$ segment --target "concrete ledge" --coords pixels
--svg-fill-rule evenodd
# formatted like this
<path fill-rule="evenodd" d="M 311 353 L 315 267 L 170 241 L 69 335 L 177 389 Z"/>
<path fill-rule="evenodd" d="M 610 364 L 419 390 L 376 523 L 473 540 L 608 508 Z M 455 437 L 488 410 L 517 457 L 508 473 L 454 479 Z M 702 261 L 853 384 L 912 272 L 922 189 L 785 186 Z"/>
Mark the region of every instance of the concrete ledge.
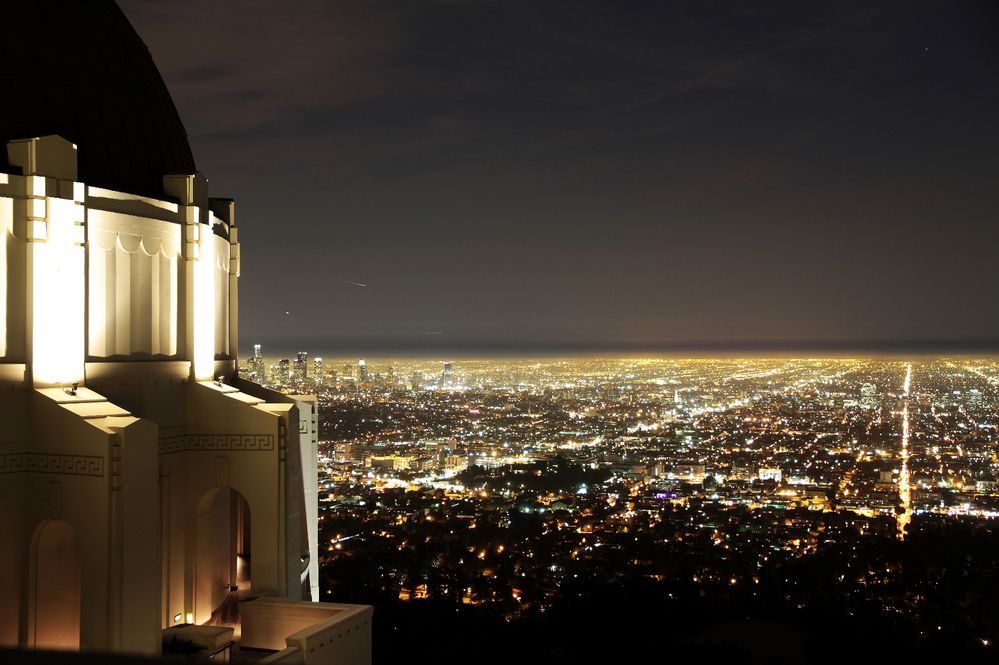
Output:
<path fill-rule="evenodd" d="M 371 661 L 371 622 L 374 610 L 371 606 L 295 601 L 277 598 L 260 598 L 240 605 L 242 633 L 241 646 L 285 652 L 287 646 L 298 650 L 298 656 L 289 651 L 284 656 L 297 660 L 279 660 L 273 662 L 332 663 L 347 665 L 369 665 Z"/>
<path fill-rule="evenodd" d="M 234 628 L 225 626 L 207 626 L 187 624 L 182 624 L 162 629 L 162 636 L 163 642 L 167 642 L 173 639 L 189 642 L 195 646 L 212 652 L 233 641 Z"/>

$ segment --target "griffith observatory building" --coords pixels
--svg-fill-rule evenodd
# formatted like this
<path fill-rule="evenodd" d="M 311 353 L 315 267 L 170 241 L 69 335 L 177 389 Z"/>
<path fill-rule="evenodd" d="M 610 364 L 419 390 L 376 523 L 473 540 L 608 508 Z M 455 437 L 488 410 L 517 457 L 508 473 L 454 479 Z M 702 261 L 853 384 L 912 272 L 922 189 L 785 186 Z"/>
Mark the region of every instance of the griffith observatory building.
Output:
<path fill-rule="evenodd" d="M 369 663 L 371 607 L 318 602 L 316 403 L 313 396 L 279 394 L 241 378 L 237 362 L 240 237 L 233 200 L 211 196 L 207 179 L 197 170 L 184 127 L 145 45 L 113 0 L 18 2 L 5 7 L 0 43 L 0 313 L 0 606 L 0 649 L 47 649 L 158 654 L 169 639 L 181 639 L 228 658 L 230 647 L 263 650 L 261 663 Z"/>

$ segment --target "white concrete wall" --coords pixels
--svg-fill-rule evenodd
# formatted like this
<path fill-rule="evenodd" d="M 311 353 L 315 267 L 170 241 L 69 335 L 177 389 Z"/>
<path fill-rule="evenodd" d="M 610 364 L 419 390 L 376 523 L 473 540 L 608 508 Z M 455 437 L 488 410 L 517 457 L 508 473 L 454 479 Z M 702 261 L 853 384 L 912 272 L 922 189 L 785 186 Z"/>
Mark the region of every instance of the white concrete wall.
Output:
<path fill-rule="evenodd" d="M 67 520 L 79 538 L 81 569 L 81 648 L 157 653 L 160 603 L 158 538 L 159 521 L 155 509 L 157 494 L 157 467 L 156 426 L 135 418 L 92 393 L 63 397 L 57 388 L 49 392 L 33 391 L 29 404 L 32 427 L 32 455 L 45 457 L 34 470 L 24 473 L 25 494 L 30 498 L 22 508 L 25 532 L 31 532 L 46 519 Z"/>

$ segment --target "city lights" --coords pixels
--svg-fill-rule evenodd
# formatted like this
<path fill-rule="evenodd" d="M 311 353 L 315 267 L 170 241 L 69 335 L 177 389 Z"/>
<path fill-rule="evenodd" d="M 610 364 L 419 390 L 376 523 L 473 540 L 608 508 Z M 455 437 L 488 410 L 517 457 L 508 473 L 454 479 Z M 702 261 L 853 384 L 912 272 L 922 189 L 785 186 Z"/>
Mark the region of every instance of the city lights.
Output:
<path fill-rule="evenodd" d="M 615 577 L 638 575 L 669 587 L 669 598 L 682 598 L 681 588 L 669 586 L 679 560 L 699 562 L 689 579 L 703 594 L 752 594 L 775 583 L 776 572 L 812 559 L 840 561 L 839 585 L 917 623 L 917 599 L 944 590 L 931 580 L 929 589 L 897 586 L 902 564 L 853 563 L 861 551 L 878 558 L 885 544 L 958 522 L 988 531 L 999 510 L 996 406 L 999 402 L 999 362 L 970 360 L 905 361 L 856 359 L 726 360 L 587 359 L 451 361 L 446 374 L 441 363 L 426 360 L 324 359 L 324 372 L 306 376 L 286 372 L 284 360 L 269 360 L 256 348 L 252 369 L 286 392 L 314 390 L 320 403 L 320 529 L 337 528 L 357 535 L 332 545 L 322 558 L 322 577 L 337 590 L 341 567 L 360 559 L 380 562 L 379 593 L 390 592 L 402 602 L 452 597 L 457 604 L 495 607 L 510 620 L 554 607 L 567 580 L 606 575 L 611 561 L 629 562 Z M 811 598 L 792 594 L 796 608 L 808 608 Z"/>

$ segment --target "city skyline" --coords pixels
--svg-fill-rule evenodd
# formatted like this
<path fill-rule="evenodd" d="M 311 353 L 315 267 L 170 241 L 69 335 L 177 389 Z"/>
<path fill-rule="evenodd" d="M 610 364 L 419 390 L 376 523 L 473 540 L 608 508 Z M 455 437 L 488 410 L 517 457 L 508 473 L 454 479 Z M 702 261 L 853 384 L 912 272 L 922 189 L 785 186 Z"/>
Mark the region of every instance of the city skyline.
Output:
<path fill-rule="evenodd" d="M 875 492 L 877 509 L 855 504 L 861 514 L 894 514 L 897 503 L 900 535 L 911 520 L 910 463 L 910 404 L 916 404 L 912 418 L 929 419 L 914 429 L 917 441 L 942 426 L 940 442 L 952 445 L 964 438 L 987 458 L 993 431 L 988 403 L 997 383 L 995 359 L 642 359 L 592 358 L 467 360 L 460 363 L 401 358 L 370 365 L 364 360 L 311 358 L 314 373 L 307 373 L 309 354 L 300 350 L 293 370 L 287 358 L 268 364 L 257 344 L 247 372 L 250 378 L 283 391 L 309 390 L 318 394 L 323 444 L 361 445 L 367 456 L 380 453 L 387 461 L 410 460 L 398 469 L 428 471 L 421 479 L 407 482 L 438 487 L 449 478 L 433 455 L 421 466 L 412 466 L 419 457 L 444 445 L 450 454 L 459 449 L 467 452 L 467 466 L 484 463 L 490 468 L 535 462 L 576 450 L 620 454 L 673 469 L 686 458 L 680 477 L 660 469 L 650 477 L 692 482 L 689 459 L 698 458 L 700 484 L 713 467 L 737 481 L 758 480 L 809 486 L 818 493 L 801 505 L 827 511 L 825 491 L 837 487 L 841 506 L 850 503 L 851 467 L 872 454 L 888 466 Z M 708 445 L 696 453 L 686 447 L 669 447 L 685 434 L 704 438 Z M 922 490 L 950 485 L 954 471 L 940 467 L 938 481 L 920 480 Z M 754 431 L 770 432 L 777 439 L 753 453 Z M 418 421 L 401 428 L 398 420 L 420 403 Z M 966 470 L 967 478 L 991 478 L 983 466 Z M 508 410 L 526 411 L 527 423 L 509 421 Z M 343 414 L 369 411 L 372 417 L 344 422 Z M 742 454 L 733 477 L 727 456 Z M 443 440 L 438 433 L 437 418 L 448 423 Z M 939 445 L 922 452 L 940 461 Z M 830 467 L 825 460 L 827 455 L 846 455 Z M 965 424 L 945 423 L 940 418 L 968 418 Z M 807 479 L 810 467 L 818 472 L 817 480 Z M 967 453 L 958 442 L 956 460 Z M 923 507 L 934 512 L 932 501 Z M 390 418 L 373 417 L 381 411 Z"/>
<path fill-rule="evenodd" d="M 996 5 L 987 2 L 806 4 L 781 1 L 754 4 L 450 2 L 239 4 L 158 3 L 126 0 L 122 6 L 160 64 L 203 169 L 213 174 L 213 187 L 240 200 L 240 224 L 248 240 L 242 314 L 246 336 L 268 343 L 367 345 L 404 349 L 684 345 L 891 345 L 898 342 L 994 348 L 999 322 L 990 250 L 997 240 L 995 180 L 999 170 L 999 91 L 986 83 L 999 77 Z M 277 292 L 273 274 L 316 286 L 289 294 Z"/>
<path fill-rule="evenodd" d="M 806 341 L 795 340 L 773 341 L 736 341 L 713 344 L 701 341 L 650 344 L 586 343 L 517 344 L 513 343 L 429 344 L 413 347 L 377 340 L 351 340 L 334 343 L 320 339 L 290 340 L 258 340 L 241 350 L 241 357 L 250 358 L 254 346 L 262 345 L 270 356 L 292 356 L 304 349 L 313 355 L 332 358 L 365 358 L 381 360 L 397 358 L 417 358 L 437 360 L 448 358 L 484 359 L 493 358 L 567 358 L 591 357 L 614 358 L 723 358 L 730 359 L 753 358 L 789 358 L 812 359 L 835 358 L 935 358 L 952 356 L 990 358 L 999 353 L 999 340 L 984 339 L 972 340 Z"/>

